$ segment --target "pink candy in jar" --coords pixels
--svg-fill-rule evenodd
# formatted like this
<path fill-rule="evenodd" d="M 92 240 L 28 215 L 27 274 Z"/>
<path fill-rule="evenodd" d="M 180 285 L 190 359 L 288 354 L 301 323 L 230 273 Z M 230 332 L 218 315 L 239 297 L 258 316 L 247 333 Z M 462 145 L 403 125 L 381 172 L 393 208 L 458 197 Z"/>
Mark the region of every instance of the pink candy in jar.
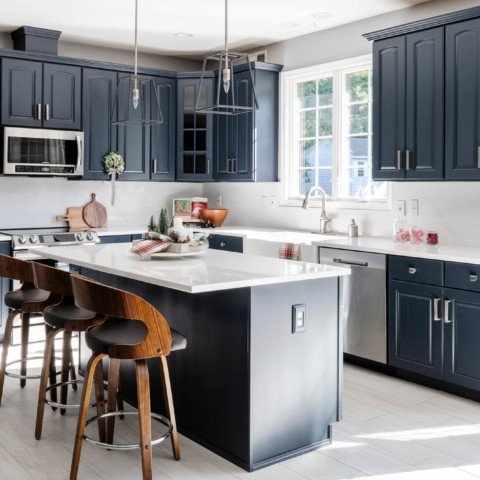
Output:
<path fill-rule="evenodd" d="M 425 239 L 425 231 L 419 226 L 412 226 L 411 231 L 411 235 L 410 242 L 413 244 L 423 244 Z"/>
<path fill-rule="evenodd" d="M 395 241 L 397 242 L 404 243 L 409 241 L 410 239 L 410 233 L 409 229 L 399 228 L 398 228 L 395 233 Z"/>

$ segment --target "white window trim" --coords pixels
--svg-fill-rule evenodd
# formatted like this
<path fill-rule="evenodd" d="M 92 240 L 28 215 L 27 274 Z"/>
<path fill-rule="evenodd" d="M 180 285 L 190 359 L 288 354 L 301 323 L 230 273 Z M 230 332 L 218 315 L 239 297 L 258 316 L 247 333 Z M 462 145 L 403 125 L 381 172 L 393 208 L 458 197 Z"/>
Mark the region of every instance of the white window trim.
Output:
<path fill-rule="evenodd" d="M 370 54 L 332 62 L 283 72 L 280 75 L 280 112 L 279 127 L 280 135 L 279 156 L 280 206 L 294 207 L 302 205 L 304 196 L 297 198 L 290 198 L 289 193 L 290 184 L 288 179 L 292 178 L 293 165 L 290 160 L 293 155 L 293 146 L 290 141 L 290 136 L 285 133 L 291 130 L 294 117 L 292 113 L 294 109 L 293 103 L 294 97 L 291 93 L 293 81 L 306 81 L 315 79 L 336 70 L 360 69 L 364 67 L 371 68 L 372 58 Z M 387 199 L 382 201 L 371 201 L 327 200 L 329 207 L 345 209 L 380 210 L 392 210 L 391 184 L 387 182 Z M 334 135 L 332 142 L 333 160 L 332 170 L 337 173 L 341 139 Z M 342 79 L 340 75 L 334 75 L 333 79 L 336 96 L 333 103 L 340 104 L 341 86 Z M 339 109 L 333 109 L 333 121 L 336 131 L 341 131 L 342 113 Z M 319 199 L 312 198 L 311 206 L 320 207 Z M 337 186 L 333 185 L 335 191 Z"/>

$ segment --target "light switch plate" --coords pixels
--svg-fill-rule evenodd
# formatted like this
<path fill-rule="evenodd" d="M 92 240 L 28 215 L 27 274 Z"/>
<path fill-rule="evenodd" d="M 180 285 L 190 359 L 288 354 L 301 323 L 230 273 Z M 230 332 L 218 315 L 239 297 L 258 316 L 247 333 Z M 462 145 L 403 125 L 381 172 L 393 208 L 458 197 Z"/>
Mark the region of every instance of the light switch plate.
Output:
<path fill-rule="evenodd" d="M 300 304 L 298 305 L 292 305 L 292 334 L 302 332 L 306 331 L 306 304 Z"/>
<path fill-rule="evenodd" d="M 398 214 L 404 216 L 406 215 L 406 201 L 404 200 L 397 200 L 396 205 L 396 214 Z"/>
<path fill-rule="evenodd" d="M 216 198 L 216 204 L 217 208 L 221 208 L 223 206 L 222 203 L 222 197 L 221 195 L 217 195 Z"/>
<path fill-rule="evenodd" d="M 410 202 L 410 206 L 411 216 L 413 217 L 417 217 L 419 214 L 419 200 L 417 199 L 411 199 Z"/>

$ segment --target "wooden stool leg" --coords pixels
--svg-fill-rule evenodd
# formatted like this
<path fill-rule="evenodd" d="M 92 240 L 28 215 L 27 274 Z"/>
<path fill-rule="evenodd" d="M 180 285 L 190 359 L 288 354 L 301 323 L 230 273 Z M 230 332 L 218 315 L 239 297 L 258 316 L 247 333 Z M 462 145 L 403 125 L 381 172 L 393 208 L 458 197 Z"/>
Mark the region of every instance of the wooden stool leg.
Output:
<path fill-rule="evenodd" d="M 42 371 L 40 381 L 39 393 L 35 432 L 35 437 L 38 441 L 41 438 L 43 423 L 46 393 L 48 381 L 50 364 L 51 364 L 51 358 L 54 347 L 55 337 L 61 330 L 50 329 L 47 334 L 44 350 L 44 355 L 42 367 Z"/>
<path fill-rule="evenodd" d="M 124 409 L 123 396 L 120 375 L 118 378 L 118 387 L 116 397 L 117 395 L 117 407 L 119 411 L 123 411 Z M 119 415 L 120 420 L 121 419 L 122 420 L 126 417 L 123 415 Z"/>
<path fill-rule="evenodd" d="M 148 369 L 146 360 L 135 360 L 137 387 L 137 394 L 139 421 L 140 433 L 140 447 L 141 451 L 143 480 L 152 480 L 152 463 L 151 440 L 151 423 L 150 394 Z"/>
<path fill-rule="evenodd" d="M 71 332 L 66 330 L 65 330 L 63 334 L 62 366 L 61 371 L 61 382 L 67 382 L 69 378 L 71 358 Z M 61 385 L 60 403 L 67 404 L 68 396 L 68 385 Z M 60 409 L 61 415 L 64 415 L 66 411 L 65 409 Z"/>
<path fill-rule="evenodd" d="M 171 423 L 172 427 L 172 431 L 171 438 L 173 454 L 176 460 L 180 460 L 180 449 L 179 445 L 175 414 L 174 410 L 173 397 L 172 393 L 167 360 L 166 356 L 160 356 L 160 368 L 162 383 L 165 404 L 167 417 L 168 417 Z"/>
<path fill-rule="evenodd" d="M 21 314 L 21 310 L 13 310 L 9 315 L 6 322 L 2 351 L 1 363 L 0 366 L 0 406 L 2 401 L 6 366 L 8 355 L 8 351 L 11 339 L 11 335 L 15 317 L 20 314 Z"/>
<path fill-rule="evenodd" d="M 97 415 L 105 414 L 105 403 L 103 378 L 103 366 L 102 362 L 98 362 L 94 374 L 94 381 L 95 391 L 96 405 Z M 105 418 L 98 420 L 99 441 L 105 443 L 106 441 L 106 437 Z"/>
<path fill-rule="evenodd" d="M 53 385 L 57 383 L 56 376 L 56 369 L 55 348 L 55 344 L 52 345 L 52 350 L 50 358 L 49 367 L 49 371 L 50 385 Z M 50 389 L 50 401 L 57 402 L 57 388 L 53 389 Z M 48 338 L 51 332 L 54 331 L 53 327 L 45 323 L 45 330 L 46 338 Z M 51 406 L 52 411 L 56 411 L 57 407 Z"/>
<path fill-rule="evenodd" d="M 26 375 L 27 367 L 27 362 L 26 358 L 28 354 L 29 331 L 30 323 L 30 313 L 22 312 L 21 319 L 21 356 L 22 358 L 20 371 L 20 375 Z M 20 379 L 20 387 L 24 388 L 26 384 L 26 379 Z"/>
<path fill-rule="evenodd" d="M 87 420 L 88 408 L 92 388 L 92 384 L 97 365 L 101 365 L 100 360 L 106 355 L 93 353 L 87 365 L 85 374 L 79 413 L 78 417 L 75 441 L 72 459 L 70 478 L 72 480 L 76 480 L 78 472 L 79 464 L 80 459 L 86 420 Z"/>
<path fill-rule="evenodd" d="M 117 403 L 117 394 L 118 390 L 119 376 L 120 360 L 116 359 L 110 358 L 109 364 L 108 387 L 107 412 L 115 411 Z M 107 438 L 106 442 L 112 445 L 113 441 L 115 422 L 115 416 L 111 416 L 106 419 Z"/>
<path fill-rule="evenodd" d="M 71 341 L 70 344 L 70 377 L 73 382 L 77 379 L 76 374 L 75 367 L 75 363 L 73 353 L 73 351 L 71 347 Z M 72 384 L 72 389 L 77 392 L 78 385 L 75 383 Z"/>

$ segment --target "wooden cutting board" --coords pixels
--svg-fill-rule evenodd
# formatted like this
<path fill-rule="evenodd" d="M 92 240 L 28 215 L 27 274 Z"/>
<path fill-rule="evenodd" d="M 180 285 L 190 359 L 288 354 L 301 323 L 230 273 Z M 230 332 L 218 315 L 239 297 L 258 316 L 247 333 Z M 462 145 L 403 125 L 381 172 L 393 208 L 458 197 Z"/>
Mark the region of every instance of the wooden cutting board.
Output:
<path fill-rule="evenodd" d="M 103 227 L 107 226 L 107 213 L 106 209 L 103 205 L 96 201 L 96 194 L 92 192 L 92 201 L 86 205 L 83 209 L 83 219 L 87 225 L 94 228 Z"/>
<path fill-rule="evenodd" d="M 60 215 L 56 217 L 57 221 L 68 222 L 70 231 L 83 231 L 89 229 L 89 225 L 84 221 L 83 217 L 83 213 L 84 207 L 68 207 L 67 210 L 67 215 Z"/>

